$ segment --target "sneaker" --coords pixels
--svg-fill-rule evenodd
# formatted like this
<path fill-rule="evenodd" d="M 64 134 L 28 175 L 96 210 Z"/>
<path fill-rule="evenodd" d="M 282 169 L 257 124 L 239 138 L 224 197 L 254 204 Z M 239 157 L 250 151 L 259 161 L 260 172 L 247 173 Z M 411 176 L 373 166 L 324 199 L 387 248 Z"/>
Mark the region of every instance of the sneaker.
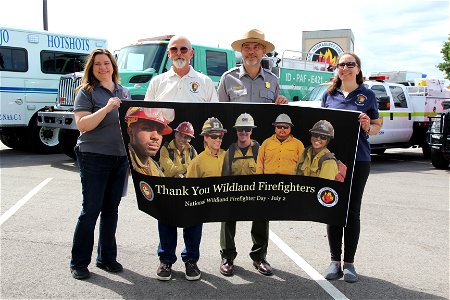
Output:
<path fill-rule="evenodd" d="M 97 262 L 96 265 L 99 268 L 112 273 L 117 273 L 123 271 L 123 267 L 119 262 L 115 261 L 114 262 L 106 263 Z"/>
<path fill-rule="evenodd" d="M 341 269 L 341 265 L 340 262 L 338 262 L 332 261 L 327 269 L 326 268 L 325 275 L 325 279 L 330 280 L 335 280 L 341 278 L 343 275 L 343 273 Z"/>
<path fill-rule="evenodd" d="M 161 262 L 157 270 L 157 279 L 163 281 L 167 281 L 171 279 L 172 271 L 172 264 L 168 264 L 164 263 Z"/>
<path fill-rule="evenodd" d="M 356 272 L 353 264 L 344 264 L 343 271 L 344 280 L 349 283 L 354 283 L 358 281 L 359 280 L 358 275 Z"/>
<path fill-rule="evenodd" d="M 201 273 L 196 263 L 192 262 L 185 262 L 186 271 L 185 276 L 187 280 L 192 281 L 200 279 L 201 275 Z"/>
<path fill-rule="evenodd" d="M 71 273 L 73 278 L 80 280 L 86 279 L 90 277 L 90 273 L 88 269 L 86 268 L 83 268 L 79 269 L 71 269 Z"/>

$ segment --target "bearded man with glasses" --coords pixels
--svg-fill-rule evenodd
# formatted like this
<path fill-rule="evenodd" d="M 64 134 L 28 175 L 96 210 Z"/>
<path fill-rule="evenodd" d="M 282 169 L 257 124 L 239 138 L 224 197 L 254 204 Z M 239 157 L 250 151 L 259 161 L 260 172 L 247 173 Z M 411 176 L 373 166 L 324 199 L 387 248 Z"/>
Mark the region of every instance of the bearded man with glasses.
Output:
<path fill-rule="evenodd" d="M 172 63 L 171 68 L 167 71 L 152 78 L 148 87 L 144 100 L 161 101 L 186 102 L 218 102 L 217 93 L 211 78 L 194 70 L 190 63 L 194 53 L 191 43 L 185 36 L 173 36 L 168 43 L 167 54 Z"/>

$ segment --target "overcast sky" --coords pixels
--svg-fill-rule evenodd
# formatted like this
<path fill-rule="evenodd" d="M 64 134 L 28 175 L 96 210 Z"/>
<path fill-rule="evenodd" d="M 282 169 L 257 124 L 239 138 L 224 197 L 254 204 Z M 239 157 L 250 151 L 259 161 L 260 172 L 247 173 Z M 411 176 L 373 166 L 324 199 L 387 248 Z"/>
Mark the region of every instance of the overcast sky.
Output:
<path fill-rule="evenodd" d="M 230 43 L 239 38 L 249 29 L 258 28 L 266 33 L 266 39 L 275 44 L 277 50 L 280 54 L 284 50 L 301 50 L 302 31 L 342 29 L 351 29 L 355 38 L 354 43 L 355 53 L 361 57 L 363 74 L 380 71 L 412 71 L 424 73 L 431 77 L 444 78 L 443 73 L 434 67 L 443 60 L 440 51 L 450 32 L 449 11 L 449 1 L 405 0 L 349 1 L 345 0 L 299 1 L 288 0 L 268 1 L 247 1 L 239 0 L 216 1 L 212 0 L 190 1 L 173 0 L 160 2 L 156 1 L 129 0 L 121 2 L 88 0 L 65 1 L 61 0 L 48 0 L 48 17 L 49 31 L 93 37 L 107 38 L 110 51 L 134 42 L 140 38 L 171 34 L 184 34 L 194 43 L 230 48 Z M 42 0 L 14 0 L 2 2 L 0 26 L 37 30 L 43 30 Z"/>

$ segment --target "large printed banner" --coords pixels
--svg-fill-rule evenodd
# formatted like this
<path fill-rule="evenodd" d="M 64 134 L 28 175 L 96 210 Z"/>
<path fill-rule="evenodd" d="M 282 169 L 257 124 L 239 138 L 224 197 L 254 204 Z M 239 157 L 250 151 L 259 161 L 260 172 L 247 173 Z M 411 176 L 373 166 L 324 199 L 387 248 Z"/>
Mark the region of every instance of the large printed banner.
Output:
<path fill-rule="evenodd" d="M 342 226 L 346 225 L 349 197 L 359 130 L 358 112 L 268 104 L 226 103 L 185 103 L 142 101 L 124 101 L 119 109 L 123 139 L 128 150 L 130 140 L 126 115 L 131 107 L 142 108 L 146 112 L 159 108 L 169 109 L 165 118 L 172 121 L 167 125 L 174 129 L 182 122 L 189 121 L 195 129 L 195 137 L 190 142 L 200 154 L 204 149 L 203 138 L 200 134 L 205 121 L 211 117 L 217 118 L 226 130 L 220 147 L 226 151 L 237 139 L 237 133 L 234 127 L 237 117 L 245 112 L 254 118 L 255 127 L 252 132 L 251 138 L 261 144 L 275 133 L 274 122 L 280 114 L 287 114 L 292 121 L 291 134 L 304 144 L 305 148 L 311 145 L 311 129 L 316 122 L 323 120 L 330 122 L 334 129 L 334 137 L 327 147 L 347 168 L 344 182 L 340 181 L 300 175 L 264 174 L 229 176 L 218 176 L 203 178 L 175 178 L 145 175 L 131 167 L 131 173 L 134 185 L 139 209 L 162 222 L 180 227 L 184 227 L 200 223 L 211 222 L 250 220 L 289 220 L 312 221 Z M 174 137 L 174 133 L 163 136 L 162 143 L 171 141 Z M 158 163 L 159 152 L 151 158 Z"/>

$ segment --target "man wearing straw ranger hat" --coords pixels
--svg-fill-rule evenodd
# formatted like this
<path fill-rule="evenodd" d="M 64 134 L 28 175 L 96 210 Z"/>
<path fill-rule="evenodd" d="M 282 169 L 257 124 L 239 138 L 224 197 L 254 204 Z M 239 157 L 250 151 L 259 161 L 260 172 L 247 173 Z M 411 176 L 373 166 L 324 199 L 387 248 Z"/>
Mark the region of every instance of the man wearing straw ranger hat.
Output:
<path fill-rule="evenodd" d="M 280 94 L 280 88 L 277 77 L 273 73 L 266 69 L 262 68 L 261 62 L 265 54 L 274 50 L 275 46 L 270 42 L 265 40 L 265 36 L 263 32 L 257 29 L 253 29 L 245 33 L 242 38 L 233 42 L 231 46 L 234 50 L 242 53 L 243 65 L 233 68 L 223 74 L 220 80 L 218 91 L 219 102 L 244 102 L 284 104 L 288 102 L 287 98 Z"/>

